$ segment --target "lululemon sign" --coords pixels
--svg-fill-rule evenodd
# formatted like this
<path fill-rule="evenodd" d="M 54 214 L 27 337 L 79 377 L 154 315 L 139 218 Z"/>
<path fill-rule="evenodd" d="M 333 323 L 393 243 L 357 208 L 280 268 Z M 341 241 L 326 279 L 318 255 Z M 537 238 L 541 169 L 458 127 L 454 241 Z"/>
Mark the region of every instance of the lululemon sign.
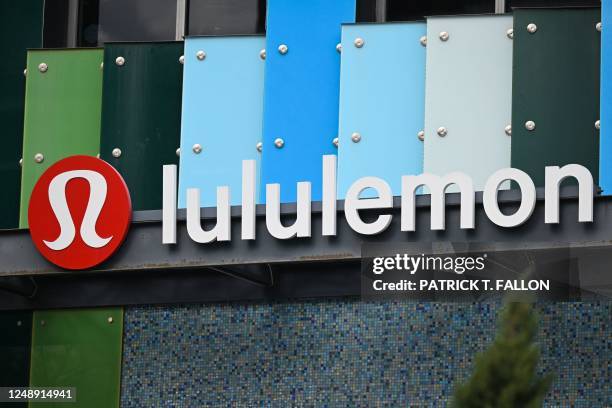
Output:
<path fill-rule="evenodd" d="M 94 267 L 109 258 L 122 244 L 127 234 L 131 220 L 131 201 L 127 185 L 119 173 L 111 165 L 100 159 L 88 156 L 71 156 L 52 165 L 41 175 L 32 192 L 29 205 L 28 218 L 31 237 L 36 247 L 47 260 L 64 269 L 76 270 Z"/>

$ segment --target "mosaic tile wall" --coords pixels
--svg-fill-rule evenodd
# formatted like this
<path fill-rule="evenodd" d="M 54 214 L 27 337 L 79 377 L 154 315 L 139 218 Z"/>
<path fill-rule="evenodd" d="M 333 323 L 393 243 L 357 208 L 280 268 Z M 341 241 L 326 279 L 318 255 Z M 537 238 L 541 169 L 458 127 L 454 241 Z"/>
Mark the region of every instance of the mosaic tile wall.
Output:
<path fill-rule="evenodd" d="M 314 406 L 319 407 L 446 406 L 455 380 L 469 375 L 474 354 L 485 349 L 494 334 L 498 304 L 454 304 L 394 302 L 376 303 L 343 299 L 288 303 L 220 304 L 171 307 L 142 307 L 126 309 L 121 407 L 202 407 L 207 406 L 264 407 Z M 556 372 L 555 384 L 545 406 L 600 407 L 612 406 L 609 386 L 612 369 L 610 358 L 612 351 L 611 303 L 553 303 L 539 305 L 542 370 Z"/>

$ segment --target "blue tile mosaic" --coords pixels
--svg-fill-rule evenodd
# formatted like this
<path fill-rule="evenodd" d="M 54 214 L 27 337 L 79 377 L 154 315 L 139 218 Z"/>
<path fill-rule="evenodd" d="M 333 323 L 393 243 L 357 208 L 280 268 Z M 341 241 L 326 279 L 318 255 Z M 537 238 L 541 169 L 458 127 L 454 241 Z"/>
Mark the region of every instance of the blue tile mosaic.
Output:
<path fill-rule="evenodd" d="M 386 302 L 364 302 L 359 300 L 341 299 L 283 303 L 218 304 L 163 307 L 139 307 L 126 309 L 121 402 L 121 407 L 202 407 L 207 406 L 262 407 L 314 406 L 319 407 L 444 406 L 448 404 L 455 381 L 469 377 L 475 354 L 487 348 L 495 333 L 498 304 Z M 555 382 L 544 406 L 573 407 L 602 407 L 612 405 L 609 388 L 612 348 L 611 303 L 548 303 L 539 305 L 542 372 L 555 372 Z"/>

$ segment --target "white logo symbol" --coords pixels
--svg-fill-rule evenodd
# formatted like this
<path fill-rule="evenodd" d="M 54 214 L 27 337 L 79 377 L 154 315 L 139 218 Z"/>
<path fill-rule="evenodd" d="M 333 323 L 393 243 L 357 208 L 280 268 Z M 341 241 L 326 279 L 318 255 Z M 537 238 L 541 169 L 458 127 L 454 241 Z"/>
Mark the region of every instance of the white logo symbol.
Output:
<path fill-rule="evenodd" d="M 104 177 L 98 172 L 87 170 L 76 170 L 64 172 L 58 175 L 53 178 L 49 186 L 48 195 L 50 204 L 56 218 L 60 226 L 60 236 L 53 242 L 43 241 L 48 248 L 58 251 L 65 249 L 70 246 L 75 237 L 75 225 L 69 210 L 66 197 L 66 186 L 69 181 L 76 178 L 80 178 L 84 179 L 89 183 L 90 191 L 89 198 L 80 229 L 80 234 L 85 244 L 93 248 L 100 248 L 105 246 L 111 241 L 113 237 L 103 238 L 98 235 L 95 229 L 96 224 L 101 211 L 106 199 L 107 191 L 107 183 Z"/>

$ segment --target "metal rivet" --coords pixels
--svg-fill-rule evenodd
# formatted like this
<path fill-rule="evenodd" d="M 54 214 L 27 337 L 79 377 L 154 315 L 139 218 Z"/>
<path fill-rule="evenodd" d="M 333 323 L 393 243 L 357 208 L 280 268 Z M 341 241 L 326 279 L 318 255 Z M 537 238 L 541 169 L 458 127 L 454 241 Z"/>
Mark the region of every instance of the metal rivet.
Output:
<path fill-rule="evenodd" d="M 506 34 L 509 39 L 513 39 L 513 28 L 511 28 L 506 31 Z"/>
<path fill-rule="evenodd" d="M 100 65 L 100 69 L 103 70 L 104 66 L 104 62 L 101 62 Z"/>
<path fill-rule="evenodd" d="M 342 44 L 340 43 L 339 42 L 336 46 L 336 51 L 339 53 L 343 52 L 342 51 Z"/>
<path fill-rule="evenodd" d="M 281 55 L 283 55 L 287 54 L 288 50 L 288 46 L 284 44 L 280 44 L 282 45 L 279 45 L 278 50 Z"/>
<path fill-rule="evenodd" d="M 96 156 L 99 160 L 100 157 L 100 153 L 97 153 Z"/>
<path fill-rule="evenodd" d="M 267 59 L 266 58 L 266 49 L 262 49 L 259 53 L 259 57 L 263 60 Z"/>
<path fill-rule="evenodd" d="M 333 145 L 337 148 L 339 144 L 339 138 L 337 137 L 335 137 L 332 142 Z"/>
<path fill-rule="evenodd" d="M 532 23 L 529 23 L 527 27 L 527 31 L 532 34 L 536 32 L 538 28 L 536 24 Z"/>
<path fill-rule="evenodd" d="M 23 158 L 20 158 L 19 161 L 19 166 L 22 167 L 23 163 Z"/>
<path fill-rule="evenodd" d="M 361 133 L 356 132 L 351 135 L 351 139 L 354 143 L 358 143 L 360 142 L 362 138 L 360 134 Z"/>
<path fill-rule="evenodd" d="M 446 136 L 448 132 L 446 128 L 444 127 L 440 127 L 437 129 L 437 133 L 440 137 L 444 137 Z"/>
<path fill-rule="evenodd" d="M 112 324 L 114 320 L 112 316 L 110 316 L 107 318 L 107 322 L 110 324 Z"/>
<path fill-rule="evenodd" d="M 602 30 L 602 23 L 600 22 L 599 21 L 596 25 L 596 30 L 599 32 L 603 31 Z"/>
<path fill-rule="evenodd" d="M 46 73 L 48 70 L 48 65 L 45 63 L 40 63 L 38 66 L 38 70 L 42 73 Z"/>
<path fill-rule="evenodd" d="M 179 60 L 178 60 L 180 64 L 184 64 L 185 59 L 184 56 L 185 55 L 181 55 L 179 58 Z"/>
<path fill-rule="evenodd" d="M 40 322 L 41 326 L 44 326 L 46 324 L 45 320 L 41 320 Z"/>
<path fill-rule="evenodd" d="M 365 42 L 364 41 L 362 38 L 357 38 L 354 40 L 354 44 L 356 48 L 361 48 L 363 47 Z"/>
<path fill-rule="evenodd" d="M 600 130 L 600 120 L 597 120 L 595 123 L 595 128 L 598 130 Z"/>
<path fill-rule="evenodd" d="M 202 146 L 199 144 L 194 144 L 192 148 L 192 151 L 196 154 L 200 154 L 202 151 Z"/>
<path fill-rule="evenodd" d="M 277 148 L 281 148 L 283 147 L 285 142 L 284 141 L 282 138 L 276 138 L 274 142 L 274 143 Z"/>
<path fill-rule="evenodd" d="M 420 40 L 420 44 L 424 47 L 428 46 L 427 45 L 427 37 L 425 36 L 421 36 L 419 42 Z"/>
<path fill-rule="evenodd" d="M 442 32 L 440 32 L 439 37 L 441 41 L 448 41 L 449 37 L 449 33 L 444 31 Z"/>
<path fill-rule="evenodd" d="M 202 50 L 198 50 L 196 54 L 196 58 L 201 61 L 205 59 L 206 57 L 206 53 Z"/>
<path fill-rule="evenodd" d="M 118 158 L 120 157 L 122 153 L 121 149 L 117 148 L 114 148 L 112 151 L 112 156 L 116 158 Z"/>
<path fill-rule="evenodd" d="M 417 133 L 417 136 L 420 141 L 424 141 L 425 137 L 425 132 L 422 130 Z"/>
<path fill-rule="evenodd" d="M 509 136 L 513 135 L 512 134 L 512 127 L 511 125 L 507 125 L 505 128 L 505 133 Z"/>
<path fill-rule="evenodd" d="M 34 157 L 35 162 L 38 163 L 42 163 L 44 161 L 44 157 L 42 153 L 36 153 Z"/>
<path fill-rule="evenodd" d="M 179 148 L 177 148 L 175 152 L 177 156 L 181 157 L 180 156 L 180 153 L 181 149 Z"/>
<path fill-rule="evenodd" d="M 27 76 L 27 69 L 24 69 L 23 71 L 23 75 L 26 76 Z"/>
<path fill-rule="evenodd" d="M 258 152 L 262 152 L 263 148 L 263 144 L 262 142 L 258 142 L 256 145 L 256 149 Z"/>
<path fill-rule="evenodd" d="M 21 321 L 17 321 L 17 325 L 19 328 L 22 324 L 22 322 Z"/>
<path fill-rule="evenodd" d="M 530 120 L 525 123 L 525 127 L 528 131 L 532 131 L 535 130 L 536 126 L 535 122 Z"/>
<path fill-rule="evenodd" d="M 120 56 L 115 59 L 115 64 L 118 66 L 124 66 L 125 62 L 125 58 L 121 56 Z"/>

